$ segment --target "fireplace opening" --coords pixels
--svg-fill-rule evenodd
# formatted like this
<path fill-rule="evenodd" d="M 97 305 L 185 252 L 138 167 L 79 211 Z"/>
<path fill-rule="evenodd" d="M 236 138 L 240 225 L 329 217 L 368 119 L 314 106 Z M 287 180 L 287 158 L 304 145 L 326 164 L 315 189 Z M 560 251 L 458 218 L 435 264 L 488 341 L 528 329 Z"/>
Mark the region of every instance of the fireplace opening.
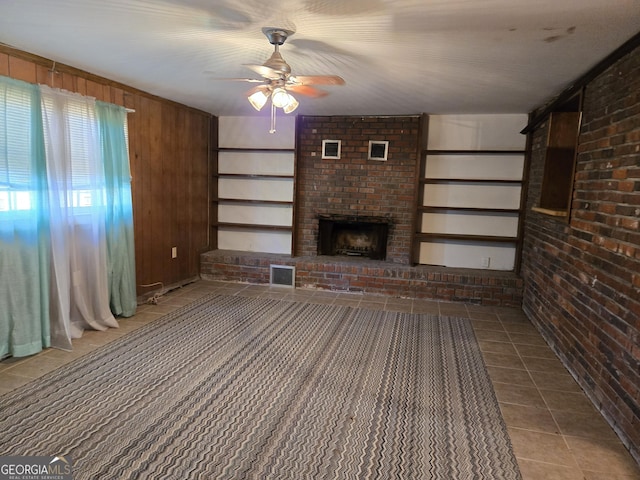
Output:
<path fill-rule="evenodd" d="M 319 216 L 318 255 L 361 257 L 377 260 L 385 260 L 389 226 L 388 219 L 372 217 Z"/>

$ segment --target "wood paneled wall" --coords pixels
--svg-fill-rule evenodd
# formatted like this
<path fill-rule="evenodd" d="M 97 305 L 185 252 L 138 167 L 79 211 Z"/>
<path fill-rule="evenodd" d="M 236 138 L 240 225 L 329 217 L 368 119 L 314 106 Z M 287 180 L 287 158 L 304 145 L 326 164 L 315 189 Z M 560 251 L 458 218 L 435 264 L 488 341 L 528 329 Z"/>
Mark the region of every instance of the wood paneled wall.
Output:
<path fill-rule="evenodd" d="M 0 45 L 0 74 L 32 83 L 39 83 L 94 97 L 99 100 L 124 106 L 136 111 L 128 115 L 130 158 L 132 175 L 133 207 L 135 229 L 136 271 L 139 295 L 160 289 L 158 284 L 153 287 L 141 287 L 160 282 L 166 287 L 182 284 L 199 276 L 200 254 L 209 250 L 208 216 L 209 160 L 211 132 L 215 131 L 217 119 L 210 114 L 169 101 L 66 65 L 56 64 L 50 60 Z M 177 247 L 177 258 L 172 258 L 172 247 Z"/>

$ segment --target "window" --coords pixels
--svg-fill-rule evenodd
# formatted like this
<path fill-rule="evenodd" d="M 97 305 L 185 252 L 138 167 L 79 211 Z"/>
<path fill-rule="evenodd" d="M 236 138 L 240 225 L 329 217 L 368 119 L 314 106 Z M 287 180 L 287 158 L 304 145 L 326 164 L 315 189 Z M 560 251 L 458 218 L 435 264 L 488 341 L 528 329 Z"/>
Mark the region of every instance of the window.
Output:
<path fill-rule="evenodd" d="M 49 169 L 55 170 L 55 181 L 61 184 L 55 191 L 66 192 L 66 198 L 60 200 L 76 214 L 82 213 L 84 208 L 104 206 L 106 201 L 105 195 L 104 174 L 99 170 L 101 166 L 98 124 L 94 104 L 85 97 L 73 94 L 63 94 L 59 92 L 54 95 L 43 89 L 42 98 L 44 121 L 43 129 L 46 144 Z"/>
<path fill-rule="evenodd" d="M 34 204 L 32 197 L 36 189 L 33 184 L 34 173 L 34 157 L 33 152 L 39 141 L 39 132 L 35 131 L 38 126 L 34 124 L 34 115 L 39 115 L 38 96 L 31 91 L 16 85 L 11 81 L 1 84 L 4 101 L 0 106 L 0 212 L 13 212 L 26 211 L 32 209 Z"/>

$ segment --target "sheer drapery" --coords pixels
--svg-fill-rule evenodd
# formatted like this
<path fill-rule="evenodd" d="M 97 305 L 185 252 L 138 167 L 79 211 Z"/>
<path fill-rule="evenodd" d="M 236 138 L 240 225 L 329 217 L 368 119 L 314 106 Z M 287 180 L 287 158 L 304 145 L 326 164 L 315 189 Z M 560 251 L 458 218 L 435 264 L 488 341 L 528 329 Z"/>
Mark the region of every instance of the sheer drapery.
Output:
<path fill-rule="evenodd" d="M 119 106 L 96 101 L 96 110 L 100 132 L 100 142 L 104 161 L 106 200 L 106 230 L 109 283 L 109 294 L 111 311 L 117 315 L 128 317 L 134 314 L 137 306 L 134 252 L 132 199 L 131 190 L 131 178 L 126 137 L 126 110 Z"/>
<path fill-rule="evenodd" d="M 0 358 L 7 355 L 24 356 L 33 354 L 50 345 L 49 300 L 48 225 L 46 187 L 45 153 L 43 139 L 40 94 L 37 86 L 0 76 Z"/>
<path fill-rule="evenodd" d="M 51 308 L 51 340 L 54 347 L 71 349 L 71 338 L 79 338 L 85 329 L 105 330 L 109 327 L 117 328 L 118 324 L 109 308 L 106 235 L 105 230 L 105 188 L 104 169 L 101 163 L 100 146 L 94 99 L 56 90 L 41 84 L 41 92 L 48 178 L 52 271 Z"/>

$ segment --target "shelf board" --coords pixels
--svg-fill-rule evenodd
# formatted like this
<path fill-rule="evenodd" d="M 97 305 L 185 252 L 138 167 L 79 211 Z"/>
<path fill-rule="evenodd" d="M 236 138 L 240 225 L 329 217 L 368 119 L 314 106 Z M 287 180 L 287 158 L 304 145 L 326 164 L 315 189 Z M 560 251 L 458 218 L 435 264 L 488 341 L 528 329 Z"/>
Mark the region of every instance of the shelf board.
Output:
<path fill-rule="evenodd" d="M 424 155 L 518 155 L 527 153 L 523 150 L 431 150 L 427 149 L 422 151 Z"/>
<path fill-rule="evenodd" d="M 459 240 L 483 242 L 513 243 L 517 243 L 518 239 L 517 237 L 494 236 L 484 235 L 447 234 L 441 233 L 417 233 L 414 238 L 419 241 L 438 240 Z"/>
<path fill-rule="evenodd" d="M 420 212 L 424 212 L 427 213 L 431 212 L 452 211 L 467 212 L 476 213 L 519 213 L 522 211 L 518 208 L 509 209 L 507 208 L 489 208 L 467 207 L 452 207 L 430 206 L 420 206 L 416 209 Z"/>
<path fill-rule="evenodd" d="M 226 203 L 260 205 L 278 205 L 293 206 L 293 201 L 264 200 L 246 199 L 239 199 L 221 198 L 216 199 L 218 200 L 213 200 L 212 203 Z"/>
<path fill-rule="evenodd" d="M 220 152 L 268 152 L 266 153 L 273 152 L 288 152 L 295 153 L 295 148 L 247 148 L 235 147 L 231 148 L 221 147 L 213 150 Z"/>
<path fill-rule="evenodd" d="M 493 179 L 486 179 L 442 178 L 424 178 L 420 179 L 420 184 L 435 184 L 458 183 L 483 184 L 522 184 L 522 180 Z"/>
<path fill-rule="evenodd" d="M 272 225 L 254 224 L 236 223 L 228 222 L 216 222 L 211 224 L 212 228 L 217 227 L 227 227 L 244 229 L 251 230 L 261 230 L 280 231 L 284 231 L 291 232 L 294 228 L 291 226 Z"/>
<path fill-rule="evenodd" d="M 537 207 L 532 207 L 532 211 L 533 211 L 547 215 L 558 217 L 565 217 L 569 216 L 567 210 L 563 209 L 564 210 L 556 209 L 552 209 Z"/>
<path fill-rule="evenodd" d="M 293 180 L 295 176 L 291 175 L 267 174 L 232 174 L 219 173 L 211 175 L 214 178 L 225 178 L 248 179 L 289 179 Z"/>

